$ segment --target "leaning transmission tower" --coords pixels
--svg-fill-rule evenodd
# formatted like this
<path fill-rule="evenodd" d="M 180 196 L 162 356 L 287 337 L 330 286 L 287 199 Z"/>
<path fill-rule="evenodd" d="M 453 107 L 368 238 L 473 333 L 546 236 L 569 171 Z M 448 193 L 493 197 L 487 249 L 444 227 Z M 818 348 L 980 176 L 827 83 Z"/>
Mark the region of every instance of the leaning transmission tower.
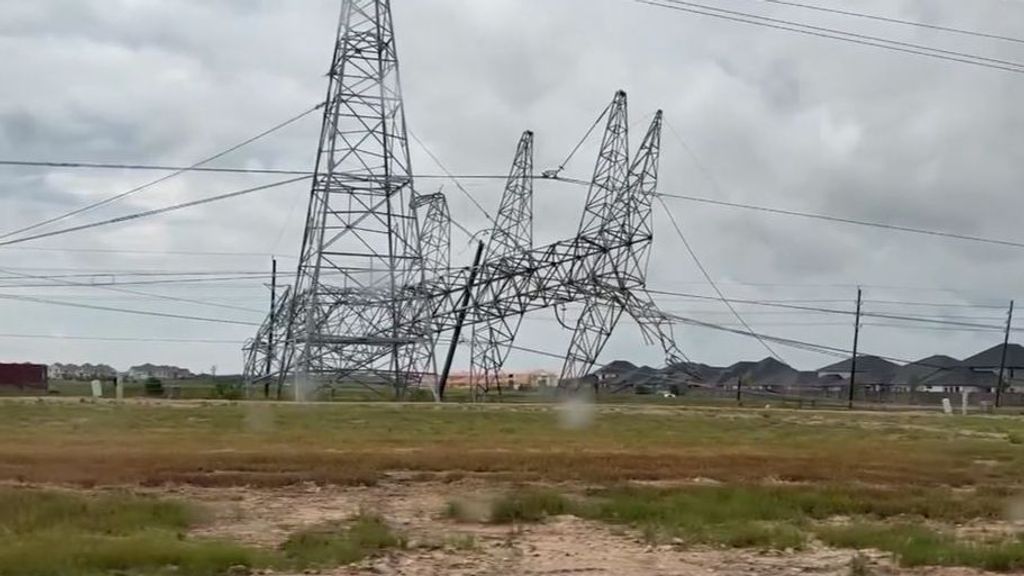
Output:
<path fill-rule="evenodd" d="M 646 291 L 646 268 L 653 236 L 650 207 L 657 190 L 662 114 L 656 113 L 635 156 L 630 154 L 627 95 L 619 91 L 603 114 L 607 122 L 577 235 L 540 247 L 533 243 L 533 132 L 525 132 L 519 141 L 497 214 L 471 266 L 453 269 L 450 259 L 451 220 L 444 194 L 417 195 L 412 178 L 390 0 L 344 0 L 329 85 L 299 265 L 295 281 L 246 347 L 246 382 L 293 386 L 299 400 L 318 388 L 358 385 L 389 389 L 399 396 L 411 387 L 429 387 L 443 399 L 447 374 L 464 327 L 470 327 L 471 384 L 481 400 L 500 387 L 500 375 L 516 339 L 524 315 L 538 310 L 581 305 L 583 310 L 574 323 L 556 315 L 572 337 L 558 385 L 570 391 L 581 387 L 620 319 L 626 315 L 636 322 L 648 343 L 659 343 L 670 366 L 684 359 L 671 334 L 671 324 Z M 449 336 L 445 367 L 439 378 L 434 353 L 444 334 Z M 559 179 L 557 172 L 542 177 Z"/>
<path fill-rule="evenodd" d="M 434 342 L 430 335 L 402 328 L 422 319 L 425 309 L 417 302 L 397 298 L 401 288 L 424 281 L 424 258 L 419 227 L 413 204 L 414 194 L 404 110 L 390 2 L 378 0 L 344 0 L 339 33 L 329 76 L 329 85 L 303 241 L 284 344 L 283 362 L 294 374 L 297 397 L 311 388 L 344 379 L 387 384 L 401 390 L 433 372 Z M 393 327 L 382 334 L 379 326 Z"/>

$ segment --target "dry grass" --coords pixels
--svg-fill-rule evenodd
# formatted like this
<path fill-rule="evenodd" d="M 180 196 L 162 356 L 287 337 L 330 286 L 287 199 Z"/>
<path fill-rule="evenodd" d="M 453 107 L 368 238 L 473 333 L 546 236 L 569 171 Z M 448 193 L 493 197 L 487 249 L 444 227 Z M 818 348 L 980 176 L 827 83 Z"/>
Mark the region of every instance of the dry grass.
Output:
<path fill-rule="evenodd" d="M 557 411 L 550 407 L 483 407 L 415 405 L 341 405 L 149 404 L 123 405 L 57 402 L 0 402 L 0 479 L 89 485 L 187 483 L 212 486 L 250 485 L 277 486 L 303 482 L 370 485 L 386 473 L 400 470 L 432 474 L 486 474 L 509 480 L 612 483 L 630 480 L 682 480 L 700 477 L 729 482 L 754 482 L 767 478 L 793 482 L 852 482 L 907 485 L 1000 486 L 1014 484 L 1024 471 L 1024 452 L 1006 439 L 1024 433 L 1024 423 L 1008 418 L 959 419 L 930 415 L 868 415 L 862 414 L 601 407 L 592 426 L 579 431 L 560 428 Z"/>

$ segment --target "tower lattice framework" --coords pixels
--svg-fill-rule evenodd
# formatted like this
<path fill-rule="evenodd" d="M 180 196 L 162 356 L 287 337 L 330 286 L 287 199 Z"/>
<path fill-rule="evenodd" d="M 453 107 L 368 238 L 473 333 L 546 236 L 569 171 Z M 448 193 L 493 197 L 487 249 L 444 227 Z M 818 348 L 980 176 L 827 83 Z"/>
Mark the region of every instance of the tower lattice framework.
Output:
<path fill-rule="evenodd" d="M 589 373 L 623 314 L 634 318 L 648 342 L 660 344 L 670 365 L 682 361 L 668 321 L 646 291 L 646 271 L 653 235 L 650 206 L 657 190 L 662 114 L 656 113 L 635 156 L 630 156 L 627 95 L 618 91 L 607 111 L 607 122 L 577 235 L 542 246 L 533 244 L 533 132 L 521 136 L 493 226 L 477 263 L 457 269 L 450 263 L 451 220 L 444 194 L 417 195 L 413 185 L 390 0 L 343 0 L 341 19 L 330 72 L 321 134 L 296 280 L 246 347 L 246 381 L 293 382 L 300 400 L 313 387 L 352 384 L 392 387 L 399 395 L 412 385 L 432 385 L 439 397 L 444 395 L 436 380 L 435 349 L 442 334 L 457 334 L 465 323 L 472 327 L 471 380 L 478 375 L 482 395 L 499 387 L 502 369 L 514 344 L 524 315 L 537 310 L 583 305 L 576 323 L 563 325 L 573 334 L 559 383 L 565 388 L 578 388 Z"/>
<path fill-rule="evenodd" d="M 296 374 L 296 389 L 345 381 L 359 381 L 371 384 L 389 383 L 400 391 L 434 371 L 432 335 L 404 328 L 416 322 L 425 311 L 420 302 L 396 298 L 402 288 L 424 280 L 424 264 L 419 226 L 413 204 L 414 194 L 397 53 L 390 0 L 344 0 L 332 65 L 316 165 L 283 354 L 285 371 Z M 382 333 L 380 326 L 392 327 Z"/>

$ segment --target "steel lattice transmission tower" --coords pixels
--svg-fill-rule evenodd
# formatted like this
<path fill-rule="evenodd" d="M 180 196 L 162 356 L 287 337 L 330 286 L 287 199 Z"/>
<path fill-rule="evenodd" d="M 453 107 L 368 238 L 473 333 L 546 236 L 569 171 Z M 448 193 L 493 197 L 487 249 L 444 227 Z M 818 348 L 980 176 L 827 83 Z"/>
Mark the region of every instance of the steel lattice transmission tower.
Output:
<path fill-rule="evenodd" d="M 534 134 L 528 130 L 522 136 L 519 142 L 498 212 L 489 235 L 489 240 L 483 253 L 483 260 L 514 265 L 517 256 L 529 252 L 533 247 L 533 156 Z M 522 322 L 523 314 L 504 315 L 494 313 L 493 305 L 488 309 L 488 303 L 501 302 L 493 297 L 508 288 L 500 285 L 485 285 L 492 293 L 477 294 L 475 309 L 478 323 L 474 327 L 471 342 L 471 362 L 470 379 L 474 397 L 479 397 L 487 394 L 494 389 L 501 393 L 501 370 L 508 356 Z"/>
<path fill-rule="evenodd" d="M 315 172 L 285 342 L 283 376 L 292 371 L 296 376 L 296 395 L 301 396 L 301 387 L 330 384 L 341 380 L 393 385 L 399 392 L 433 371 L 433 336 L 402 328 L 419 320 L 426 310 L 420 302 L 396 297 L 402 288 L 424 280 L 424 264 L 420 232 L 413 203 L 414 195 L 397 53 L 389 0 L 344 0 L 332 65 Z M 380 325 L 392 328 L 383 334 Z"/>
<path fill-rule="evenodd" d="M 565 388 L 579 388 L 623 314 L 633 317 L 649 343 L 659 342 L 670 365 L 682 360 L 667 319 L 646 292 L 646 271 L 652 239 L 651 204 L 657 187 L 662 115 L 657 112 L 634 158 L 630 156 L 626 93 L 618 92 L 606 112 L 607 124 L 577 235 L 539 247 L 533 245 L 533 132 L 526 132 L 520 139 L 492 229 L 473 266 L 453 269 L 450 262 L 451 219 L 444 194 L 418 195 L 414 191 L 389 0 L 344 0 L 332 67 L 300 261 L 295 282 L 245 349 L 247 383 L 276 380 L 280 387 L 292 378 L 300 400 L 303 385 L 326 386 L 342 383 L 392 387 L 399 395 L 410 386 L 430 384 L 441 397 L 444 387 L 437 386 L 434 353 L 441 334 L 453 333 L 448 359 L 452 357 L 464 324 L 472 325 L 471 378 L 478 378 L 482 395 L 500 387 L 499 378 L 525 313 L 579 303 L 584 309 L 575 325 L 563 324 L 574 333 L 559 383 Z"/>

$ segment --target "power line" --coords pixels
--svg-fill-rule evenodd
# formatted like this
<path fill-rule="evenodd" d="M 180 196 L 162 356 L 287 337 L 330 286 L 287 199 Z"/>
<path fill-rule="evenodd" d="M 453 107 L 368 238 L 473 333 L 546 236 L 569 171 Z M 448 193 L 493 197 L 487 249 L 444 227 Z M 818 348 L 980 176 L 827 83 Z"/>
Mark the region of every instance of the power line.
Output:
<path fill-rule="evenodd" d="M 936 319 L 929 317 L 917 317 L 906 315 L 885 314 L 881 313 L 862 312 L 860 316 L 894 320 L 971 328 L 999 330 L 1004 330 L 1001 326 Z M 757 300 L 737 299 L 733 298 L 727 300 L 731 303 L 747 304 L 751 305 L 834 314 L 853 316 L 854 312 L 846 310 L 787 304 L 773 303 Z M 648 288 L 647 292 L 652 294 L 684 297 L 702 300 L 716 301 L 721 299 L 713 296 L 654 290 Z"/>
<path fill-rule="evenodd" d="M 180 250 L 150 250 L 128 249 L 87 248 L 69 247 L 39 247 L 17 246 L 1 246 L 0 250 L 34 251 L 39 252 L 95 253 L 102 254 L 146 255 L 175 256 L 232 257 L 256 257 L 265 258 L 269 256 L 276 256 L 270 253 L 247 252 Z M 276 255 L 280 259 L 295 259 L 295 257 L 289 256 Z"/>
<path fill-rule="evenodd" d="M 68 169 L 101 169 L 147 171 L 166 171 L 200 173 L 258 175 L 311 176 L 315 173 L 310 170 L 286 169 L 272 169 L 221 167 L 198 167 L 152 164 L 132 164 L 65 161 L 39 161 L 8 159 L 0 160 L 0 166 L 53 168 Z M 496 174 L 437 174 L 424 173 L 411 175 L 415 179 L 448 180 L 454 178 L 462 180 L 491 180 L 506 179 L 508 175 Z M 353 178 L 366 178 L 366 174 L 350 174 L 338 173 Z M 543 177 L 535 176 L 536 180 Z"/>
<path fill-rule="evenodd" d="M 113 281 L 102 283 L 97 282 L 88 284 L 90 287 L 103 286 L 121 286 L 184 285 L 202 284 L 206 285 L 255 287 L 247 283 L 241 284 L 233 281 L 246 280 L 269 280 L 271 275 L 263 276 L 223 277 L 177 279 L 145 281 Z M 11 289 L 36 288 L 55 288 L 50 284 L 32 284 L 21 283 L 17 284 L 0 284 L 0 288 Z"/>
<path fill-rule="evenodd" d="M 601 113 L 584 135 L 561 164 L 556 169 L 545 172 L 545 177 L 552 178 L 557 178 L 582 147 L 602 121 L 608 114 L 612 106 L 611 102 Z"/>
<path fill-rule="evenodd" d="M 256 323 L 223 319 L 147 311 L 69 302 L 26 296 L 0 294 L 0 299 L 76 308 L 144 316 L 195 321 L 222 324 L 256 327 L 261 325 Z"/>
<path fill-rule="evenodd" d="M 919 45 L 846 32 L 751 14 L 673 0 L 659 0 L 663 2 L 674 2 L 670 4 L 665 4 L 650 0 L 632 0 L 638 3 L 738 22 L 787 31 L 813 36 L 919 55 L 942 60 L 962 63 L 1016 73 L 1024 75 L 1024 64 L 923 46 L 916 50 Z M 702 9 L 687 8 L 687 6 L 695 6 Z M 783 22 L 775 25 L 771 22 Z M 828 32 L 820 32 L 815 30 L 824 30 Z M 960 56 L 946 55 L 955 54 Z"/>
<path fill-rule="evenodd" d="M 0 269 L 0 272 L 14 275 L 19 277 L 39 280 L 40 279 L 49 281 L 61 286 L 74 287 L 83 287 L 94 288 L 119 293 L 150 297 L 162 300 L 240 311 L 262 314 L 263 311 L 231 305 L 200 300 L 146 292 L 111 286 L 97 286 L 86 283 L 70 281 L 57 278 L 51 278 L 26 274 L 22 274 L 6 269 Z"/>
<path fill-rule="evenodd" d="M 167 175 L 142 185 L 55 217 L 15 230 L 0 235 L 0 240 L 66 219 L 118 201 L 169 180 L 191 170 L 196 169 L 253 143 L 296 122 L 324 106 L 326 103 L 321 103 L 252 137 L 214 155 L 201 160 L 188 167 L 177 170 Z"/>
<path fill-rule="evenodd" d="M 7 339 L 33 339 L 110 342 L 135 342 L 158 343 L 180 343 L 242 345 L 244 341 L 231 340 L 209 339 L 186 338 L 116 337 L 83 336 L 63 335 L 27 334 L 6 334 L 0 333 L 0 338 Z"/>
<path fill-rule="evenodd" d="M 491 215 L 475 198 L 472 194 L 465 189 L 459 180 L 459 178 L 451 173 L 434 153 L 424 144 L 412 130 L 407 128 L 408 134 L 421 148 L 428 156 L 456 186 L 462 193 L 486 218 L 490 222 L 495 226 L 497 225 L 494 219 Z"/>
<path fill-rule="evenodd" d="M 759 0 L 763 2 L 801 8 L 822 12 L 837 14 L 889 23 L 911 26 L 940 31 L 1018 43 L 1024 43 L 1023 39 L 1002 35 L 940 25 L 926 23 L 876 15 L 818 6 L 783 0 Z"/>
<path fill-rule="evenodd" d="M 217 202 L 287 185 L 309 179 L 308 175 L 268 184 L 244 189 L 237 191 L 172 205 L 161 208 L 127 215 L 97 222 L 50 231 L 0 242 L 0 247 L 22 243 L 30 241 L 124 222 L 171 212 L 210 203 Z"/>
<path fill-rule="evenodd" d="M 718 295 L 720 299 L 729 309 L 739 322 L 747 328 L 751 335 L 755 334 L 753 330 L 746 322 L 726 297 L 702 263 L 685 236 L 674 216 L 668 208 L 663 199 L 657 198 L 663 209 L 669 218 L 678 236 L 683 243 L 690 255 L 705 278 Z M 767 342 L 758 338 L 763 347 L 774 357 L 781 362 L 782 360 Z"/>
<path fill-rule="evenodd" d="M 796 211 L 742 203 L 724 201 L 707 198 L 676 194 L 658 193 L 659 197 L 676 199 L 699 203 L 761 212 L 774 214 L 800 217 L 820 220 L 917 234 L 1019 248 L 1024 248 L 1024 242 L 996 239 L 950 232 L 925 229 L 893 224 L 868 221 L 816 213 Z"/>

